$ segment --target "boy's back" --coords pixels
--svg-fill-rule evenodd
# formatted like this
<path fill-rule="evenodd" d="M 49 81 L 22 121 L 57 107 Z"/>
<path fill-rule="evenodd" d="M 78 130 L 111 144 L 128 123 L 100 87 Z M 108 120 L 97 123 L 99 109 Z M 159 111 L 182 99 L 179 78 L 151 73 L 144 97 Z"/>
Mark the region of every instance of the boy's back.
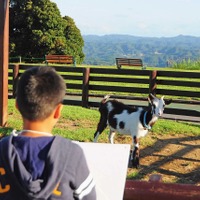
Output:
<path fill-rule="evenodd" d="M 12 200 L 15 199 L 21 200 L 38 199 L 60 199 L 64 200 L 79 199 L 96 199 L 96 194 L 93 179 L 89 171 L 84 154 L 81 148 L 71 141 L 58 136 L 52 136 L 51 131 L 59 118 L 62 106 L 60 102 L 65 94 L 65 84 L 61 77 L 57 75 L 55 71 L 48 67 L 41 67 L 39 68 L 34 68 L 25 72 L 19 82 L 16 102 L 23 119 L 23 130 L 17 132 L 13 132 L 10 136 L 3 138 L 0 142 L 0 199 Z M 52 102 L 49 109 L 43 108 L 44 103 L 48 107 L 48 101 Z M 52 93 L 44 95 L 46 88 L 48 93 L 49 88 L 52 88 Z M 54 100 L 56 93 L 59 97 Z M 59 88 L 55 88 L 56 84 Z"/>

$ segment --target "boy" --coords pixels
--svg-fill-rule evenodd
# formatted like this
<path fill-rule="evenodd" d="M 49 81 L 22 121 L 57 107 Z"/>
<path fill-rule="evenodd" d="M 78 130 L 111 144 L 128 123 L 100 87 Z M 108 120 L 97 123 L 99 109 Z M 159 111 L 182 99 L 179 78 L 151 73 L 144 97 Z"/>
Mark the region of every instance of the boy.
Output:
<path fill-rule="evenodd" d="M 60 75 L 58 75 L 54 69 L 50 67 L 35 67 L 24 72 L 19 81 L 17 91 L 16 102 L 16 106 L 21 114 L 23 121 L 23 129 L 19 132 L 13 132 L 10 136 L 6 137 L 0 141 L 0 200 L 34 200 L 38 199 L 43 200 L 70 200 L 75 199 L 92 200 L 96 200 L 96 194 L 93 179 L 89 171 L 82 149 L 76 144 L 66 139 L 51 134 L 52 129 L 60 117 L 62 108 L 62 101 L 65 95 L 66 89 L 66 84 Z"/>

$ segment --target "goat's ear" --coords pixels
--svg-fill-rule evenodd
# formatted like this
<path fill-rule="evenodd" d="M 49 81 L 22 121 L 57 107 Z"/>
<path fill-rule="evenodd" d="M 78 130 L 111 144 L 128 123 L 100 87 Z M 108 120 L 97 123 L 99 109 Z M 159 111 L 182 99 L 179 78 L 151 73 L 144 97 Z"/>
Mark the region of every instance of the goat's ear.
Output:
<path fill-rule="evenodd" d="M 172 103 L 172 99 L 168 99 L 170 100 L 164 100 L 166 105 L 168 105 Z"/>

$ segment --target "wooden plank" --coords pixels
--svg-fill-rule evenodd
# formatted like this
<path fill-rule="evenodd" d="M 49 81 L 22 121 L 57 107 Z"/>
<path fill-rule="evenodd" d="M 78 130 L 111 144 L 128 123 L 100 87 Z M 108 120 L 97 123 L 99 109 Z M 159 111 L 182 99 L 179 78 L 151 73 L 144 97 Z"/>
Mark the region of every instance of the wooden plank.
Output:
<path fill-rule="evenodd" d="M 73 64 L 73 61 L 67 60 L 49 60 L 48 63 L 62 63 L 69 64 Z"/>
<path fill-rule="evenodd" d="M 149 84 L 149 79 L 135 78 L 129 78 L 113 77 L 108 77 L 110 78 L 106 77 L 92 76 L 90 76 L 90 81 L 108 82 L 117 82 L 121 83 L 119 82 L 124 83 L 138 83 L 145 84 Z"/>
<path fill-rule="evenodd" d="M 45 55 L 45 61 L 48 63 L 63 63 L 68 64 L 72 64 L 76 63 L 74 61 L 74 57 L 69 55 Z"/>
<path fill-rule="evenodd" d="M 165 108 L 164 113 L 169 114 L 180 115 L 191 116 L 198 117 L 200 116 L 200 112 L 196 110 L 184 109 L 170 108 Z"/>
<path fill-rule="evenodd" d="M 178 121 L 182 121 L 189 122 L 200 123 L 200 118 L 198 117 L 191 116 L 179 115 L 166 114 L 164 113 L 162 117 L 164 119 L 166 119 Z"/>
<path fill-rule="evenodd" d="M 123 200 L 147 200 L 145 199 L 152 200 L 200 200 L 200 187 L 198 186 L 186 184 L 182 184 L 162 183 L 157 181 L 151 182 L 139 181 L 135 181 L 127 180 L 126 182 Z"/>
<path fill-rule="evenodd" d="M 78 89 L 82 90 L 82 84 L 79 84 L 67 83 L 67 89 Z"/>
<path fill-rule="evenodd" d="M 156 89 L 156 94 L 165 95 L 177 96 L 188 97 L 195 97 L 200 98 L 200 92 L 188 91 L 173 90 L 167 89 Z"/>
<path fill-rule="evenodd" d="M 137 76 L 148 76 L 148 78 L 151 72 L 151 70 L 139 70 L 123 69 L 119 70 L 117 69 L 113 69 L 99 68 L 91 68 L 90 73 L 92 74 L 90 75 L 95 74 L 105 74 L 120 75 L 127 75 L 132 76 L 130 75 Z"/>
<path fill-rule="evenodd" d="M 190 100 L 192 99 L 187 100 L 179 99 L 173 99 L 173 103 L 186 104 L 196 105 L 200 105 L 200 101 L 196 100 Z"/>
<path fill-rule="evenodd" d="M 200 88 L 200 82 L 195 82 L 194 80 L 190 81 L 186 81 L 180 80 L 179 81 L 175 80 L 157 80 L 157 84 L 159 85 L 163 85 L 178 86 L 191 87 L 195 87 Z"/>
<path fill-rule="evenodd" d="M 43 65 L 36 65 L 38 66 L 33 65 L 35 66 L 31 65 L 19 65 L 19 69 L 21 70 L 25 70 L 29 69 L 33 67 L 41 67 Z"/>
<path fill-rule="evenodd" d="M 95 102 L 89 101 L 88 104 L 89 107 L 95 108 L 95 107 L 99 108 L 100 104 L 100 102 Z"/>
<path fill-rule="evenodd" d="M 63 102 L 64 105 L 71 105 L 78 106 L 82 106 L 82 102 L 80 100 L 76 100 L 64 99 Z"/>
<path fill-rule="evenodd" d="M 158 77 L 163 77 L 161 76 L 166 77 L 170 77 L 171 79 L 171 77 L 175 78 L 173 77 L 182 78 L 200 78 L 200 73 L 198 72 L 193 73 L 195 72 L 185 72 L 177 71 L 179 72 L 173 71 L 158 71 Z"/>
<path fill-rule="evenodd" d="M 147 88 L 130 87 L 114 86 L 98 85 L 91 85 L 90 83 L 89 87 L 89 91 L 93 91 L 91 90 L 98 91 L 109 91 L 118 92 L 122 92 L 126 93 L 127 92 L 138 93 L 147 94 L 149 93 L 149 89 Z"/>
<path fill-rule="evenodd" d="M 57 66 L 51 66 L 55 68 L 57 72 L 63 72 L 61 73 L 69 72 L 78 73 L 82 73 L 83 75 L 83 72 L 84 68 L 82 67 L 76 67 L 78 68 L 71 67 Z"/>
<path fill-rule="evenodd" d="M 82 81 L 83 80 L 83 76 L 71 75 L 65 75 L 61 74 L 62 77 L 66 80 L 78 80 Z"/>
<path fill-rule="evenodd" d="M 13 85 L 13 80 L 10 80 L 9 78 L 8 83 L 9 85 Z"/>
<path fill-rule="evenodd" d="M 67 67 L 56 65 L 58 66 L 50 66 L 52 67 L 58 72 L 64 72 L 62 73 L 67 72 L 82 73 L 83 73 L 83 69 L 85 68 L 78 67 L 78 68 L 71 67 Z M 40 65 L 34 66 L 36 65 L 32 66 L 34 65 L 19 65 L 20 70 L 26 70 L 32 67 L 42 67 L 45 65 Z"/>

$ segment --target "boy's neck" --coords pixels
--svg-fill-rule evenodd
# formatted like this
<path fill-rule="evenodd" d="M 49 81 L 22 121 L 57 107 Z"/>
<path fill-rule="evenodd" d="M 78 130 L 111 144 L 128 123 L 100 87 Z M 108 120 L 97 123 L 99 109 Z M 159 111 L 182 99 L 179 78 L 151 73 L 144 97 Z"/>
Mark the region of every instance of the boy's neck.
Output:
<path fill-rule="evenodd" d="M 51 132 L 53 128 L 50 122 L 46 123 L 45 121 L 40 122 L 42 121 L 33 121 L 23 120 L 23 130 L 21 131 L 21 135 L 27 136 L 30 137 L 35 137 L 48 136 L 52 136 Z"/>
<path fill-rule="evenodd" d="M 24 130 L 26 129 L 20 131 L 21 135 L 29 137 L 43 137 L 46 136 L 44 137 L 54 136 L 49 132 L 44 132 L 33 130 Z"/>

